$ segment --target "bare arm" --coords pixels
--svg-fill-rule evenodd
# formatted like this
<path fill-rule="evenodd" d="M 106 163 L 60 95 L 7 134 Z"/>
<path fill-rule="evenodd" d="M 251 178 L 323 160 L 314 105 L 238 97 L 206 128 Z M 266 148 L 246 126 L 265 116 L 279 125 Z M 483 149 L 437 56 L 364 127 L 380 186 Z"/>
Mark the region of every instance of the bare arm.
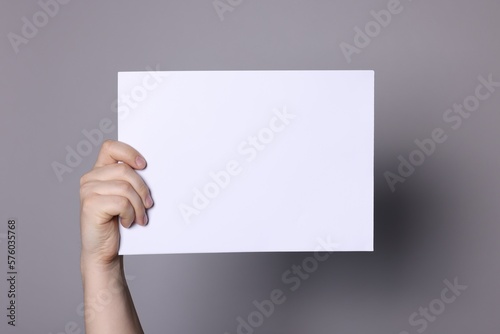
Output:
<path fill-rule="evenodd" d="M 149 188 L 134 170 L 143 168 L 147 165 L 143 157 L 133 148 L 123 143 L 109 140 L 103 143 L 96 163 L 93 169 L 82 177 L 80 181 L 81 215 L 80 221 L 82 242 L 81 261 L 81 269 L 84 294 L 86 334 L 113 333 L 134 334 L 143 332 L 125 279 L 123 263 L 123 256 L 118 256 L 119 240 L 119 223 L 128 228 L 134 223 L 141 225 L 147 224 L 146 208 L 150 208 L 153 204 L 149 192 Z"/>

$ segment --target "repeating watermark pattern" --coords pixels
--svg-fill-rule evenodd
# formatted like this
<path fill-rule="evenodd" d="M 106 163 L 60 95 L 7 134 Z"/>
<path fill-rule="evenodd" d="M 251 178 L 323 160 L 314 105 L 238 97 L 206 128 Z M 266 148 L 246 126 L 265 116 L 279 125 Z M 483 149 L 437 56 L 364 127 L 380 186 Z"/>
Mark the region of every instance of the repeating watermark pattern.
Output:
<path fill-rule="evenodd" d="M 394 16 L 402 13 L 405 7 L 403 5 L 400 0 L 389 0 L 387 3 L 386 8 L 378 11 L 372 10 L 371 9 L 370 14 L 373 20 L 368 21 L 361 29 L 358 25 L 354 27 L 354 35 L 352 44 L 342 41 L 339 46 L 348 64 L 352 62 L 352 58 L 355 54 L 358 55 L 371 44 L 372 41 L 380 35 L 382 31 L 388 27 L 393 21 Z M 410 2 L 413 0 L 406 0 Z"/>
<path fill-rule="evenodd" d="M 294 292 L 301 287 L 303 282 L 309 279 L 318 269 L 321 263 L 326 261 L 330 257 L 333 252 L 339 248 L 339 244 L 332 241 L 329 235 L 325 239 L 317 238 L 318 243 L 316 250 L 313 254 L 304 258 L 299 265 L 294 264 L 281 274 L 281 281 L 285 288 L 274 288 L 269 294 L 269 299 L 265 299 L 261 301 L 255 300 L 252 303 L 254 310 L 245 316 L 238 316 L 236 319 L 236 334 L 251 334 L 255 332 L 257 328 L 261 327 L 265 322 L 269 318 L 273 315 L 279 305 L 284 304 L 288 297 L 287 293 Z M 228 331 L 223 334 L 229 334 Z"/>
<path fill-rule="evenodd" d="M 416 138 L 414 141 L 416 148 L 405 156 L 399 154 L 398 159 L 399 164 L 396 172 L 388 171 L 384 171 L 384 176 L 391 192 L 395 192 L 397 183 L 403 183 L 415 172 L 417 167 L 422 166 L 426 160 L 436 152 L 438 145 L 443 143 L 449 138 L 445 130 L 441 127 L 436 127 L 431 132 L 430 137 L 422 140 Z M 460 129 L 464 121 L 470 118 L 472 114 L 480 108 L 481 104 L 492 96 L 500 86 L 500 82 L 494 81 L 493 74 L 489 74 L 486 78 L 482 76 L 477 77 L 479 82 L 475 88 L 474 93 L 465 97 L 462 103 L 456 103 L 444 112 L 442 118 L 445 124 L 454 131 Z"/>
<path fill-rule="evenodd" d="M 117 127 L 110 118 L 104 117 L 99 122 L 98 126 L 90 130 L 84 129 L 81 131 L 82 137 L 78 143 L 74 146 L 66 145 L 65 148 L 66 153 L 63 161 L 53 161 L 51 164 L 52 169 L 59 182 L 63 182 L 65 174 L 71 173 L 80 166 L 84 158 L 92 154 L 95 148 L 99 148 L 106 136 L 105 135 L 114 131 Z M 150 94 L 162 84 L 169 75 L 168 73 L 160 72 L 158 64 L 154 70 L 151 66 L 146 67 L 147 73 L 138 84 L 133 87 L 128 94 L 124 93 L 111 103 L 110 109 L 114 113 L 118 113 L 118 119 L 123 120 L 134 110 L 150 96 Z"/>
<path fill-rule="evenodd" d="M 114 296 L 122 292 L 125 286 L 116 279 L 109 280 L 109 282 L 107 287 L 98 291 L 95 297 L 91 298 L 87 303 L 81 302 L 76 308 L 76 314 L 81 317 L 86 317 L 88 322 L 92 322 L 97 314 L 103 310 L 112 302 Z M 85 330 L 80 326 L 78 322 L 71 320 L 64 325 L 64 330 L 54 333 L 57 334 L 84 334 Z M 133 281 L 136 277 L 132 275 L 124 275 L 127 282 Z M 49 334 L 53 334 L 51 331 Z"/>
<path fill-rule="evenodd" d="M 244 164 L 253 162 L 258 157 L 260 152 L 266 149 L 275 139 L 277 134 L 285 130 L 296 117 L 296 115 L 288 111 L 286 107 L 280 109 L 273 109 L 274 115 L 269 119 L 268 126 L 259 130 L 255 135 L 249 136 L 237 146 L 237 152 L 240 158 L 244 158 L 242 163 L 237 159 L 233 159 L 227 162 L 224 169 L 217 171 L 209 171 L 209 177 L 210 181 L 200 187 L 193 188 L 193 196 L 191 204 L 182 203 L 178 204 L 178 208 L 183 220 L 186 224 L 190 224 L 193 216 L 199 216 L 202 211 L 207 208 L 212 201 L 220 195 L 223 190 L 227 189 L 233 179 L 244 171 Z"/>
<path fill-rule="evenodd" d="M 44 27 L 60 12 L 61 6 L 67 4 L 72 0 L 39 0 L 37 5 L 41 8 L 32 15 L 30 19 L 25 16 L 21 17 L 22 25 L 19 34 L 12 32 L 7 33 L 7 37 L 12 47 L 13 50 L 17 55 L 20 51 L 20 47 L 27 44 L 38 35 L 39 31 Z"/>
<path fill-rule="evenodd" d="M 100 120 L 98 127 L 90 130 L 84 129 L 81 132 L 83 137 L 74 147 L 74 148 L 69 145 L 65 145 L 66 154 L 63 162 L 53 161 L 51 164 L 52 169 L 56 176 L 59 182 L 63 182 L 65 174 L 73 172 L 73 170 L 80 166 L 83 161 L 83 158 L 92 154 L 94 148 L 99 147 L 103 141 L 105 134 L 109 134 L 115 130 L 116 126 L 110 118 L 104 118 Z"/>
<path fill-rule="evenodd" d="M 78 305 L 76 311 L 77 314 L 82 317 L 86 317 L 88 322 L 92 322 L 95 318 L 96 314 L 100 312 L 112 302 L 113 297 L 121 293 L 125 287 L 116 278 L 109 281 L 108 286 L 98 291 L 97 294 L 86 303 L 83 302 Z M 127 282 L 135 280 L 135 276 L 127 275 L 126 274 L 125 278 Z"/>
<path fill-rule="evenodd" d="M 425 332 L 429 325 L 429 323 L 435 322 L 438 318 L 438 317 L 444 313 L 448 305 L 454 303 L 457 299 L 469 286 L 459 284 L 457 276 L 455 277 L 452 283 L 447 278 L 443 282 L 445 286 L 441 291 L 440 297 L 432 300 L 426 307 L 419 307 L 419 309 L 411 314 L 408 319 L 409 325 L 415 328 L 416 332 L 421 333 Z M 398 334 L 411 334 L 407 331 L 402 331 Z"/>
<path fill-rule="evenodd" d="M 159 70 L 159 64 L 157 64 L 155 69 L 148 66 L 146 67 L 147 73 L 142 79 L 141 82 L 133 87 L 128 94 L 122 93 L 111 105 L 111 112 L 117 112 L 119 120 L 127 118 L 131 111 L 135 110 L 139 105 L 147 99 L 149 95 L 164 83 L 165 79 L 169 77 L 170 73 Z"/>
<path fill-rule="evenodd" d="M 220 21 L 224 21 L 225 17 L 224 18 L 225 13 L 230 12 L 232 12 L 244 2 L 244 0 L 214 0 L 212 3 L 215 10 L 220 20 Z"/>

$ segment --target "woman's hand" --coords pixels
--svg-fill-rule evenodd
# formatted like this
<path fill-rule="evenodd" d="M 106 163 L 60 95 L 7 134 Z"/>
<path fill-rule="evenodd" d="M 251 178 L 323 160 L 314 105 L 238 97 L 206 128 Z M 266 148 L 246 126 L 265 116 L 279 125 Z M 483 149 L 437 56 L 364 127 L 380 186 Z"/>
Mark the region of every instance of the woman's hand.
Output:
<path fill-rule="evenodd" d="M 151 207 L 153 203 L 148 187 L 135 170 L 140 170 L 146 168 L 146 162 L 140 153 L 130 146 L 121 142 L 108 140 L 103 143 L 95 165 L 93 169 L 80 178 L 81 217 L 82 260 L 99 265 L 114 265 L 118 260 L 119 236 L 118 222 L 125 227 L 129 227 L 133 224 L 146 225 L 148 221 L 146 209 Z"/>
<path fill-rule="evenodd" d="M 81 236 L 82 242 L 81 267 L 84 295 L 86 334 L 106 333 L 139 334 L 143 332 L 124 274 L 123 257 L 118 255 L 120 236 L 118 223 L 129 228 L 132 224 L 147 225 L 146 209 L 153 205 L 149 189 L 136 171 L 146 168 L 146 161 L 135 149 L 126 144 L 116 141 L 107 140 L 103 143 L 94 168 L 80 178 L 81 214 Z M 108 296 L 104 303 L 99 297 L 103 295 Z"/>

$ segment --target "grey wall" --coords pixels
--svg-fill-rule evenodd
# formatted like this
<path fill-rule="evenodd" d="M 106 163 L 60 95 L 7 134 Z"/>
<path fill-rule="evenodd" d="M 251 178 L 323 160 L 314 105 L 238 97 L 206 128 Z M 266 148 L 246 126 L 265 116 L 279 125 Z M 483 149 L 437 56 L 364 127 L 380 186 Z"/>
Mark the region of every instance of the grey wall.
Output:
<path fill-rule="evenodd" d="M 354 44 L 355 27 L 364 28 L 373 18 L 369 11 L 387 8 L 388 1 L 304 1 L 292 0 L 258 1 L 223 1 L 234 5 L 220 20 L 212 1 L 177 0 L 173 1 L 70 1 L 46 22 L 40 21 L 38 32 L 19 45 L 17 54 L 9 39 L 13 33 L 22 36 L 23 16 L 31 22 L 41 9 L 36 1 L 2 1 L 0 7 L 0 99 L 1 103 L 0 142 L 0 233 L 6 233 L 7 218 L 18 218 L 18 325 L 14 330 L 6 324 L 5 310 L 2 306 L 1 333 L 52 333 L 71 332 L 72 321 L 81 328 L 84 319 L 76 311 L 82 300 L 79 266 L 79 177 L 92 167 L 98 151 L 97 147 L 59 181 L 51 166 L 54 161 L 64 163 L 67 145 L 73 148 L 85 138 L 81 131 L 95 129 L 103 118 L 117 119 L 112 104 L 116 98 L 117 72 L 157 67 L 162 70 L 247 69 L 374 69 L 376 77 L 375 136 L 375 253 L 335 253 L 293 291 L 281 279 L 282 274 L 311 254 L 254 254 L 139 256 L 125 259 L 130 285 L 146 333 L 236 333 L 237 316 L 247 317 L 255 308 L 251 301 L 267 299 L 272 289 L 285 290 L 287 299 L 254 333 L 419 333 L 496 333 L 500 327 L 499 242 L 500 155 L 498 148 L 500 117 L 500 91 L 492 93 L 456 128 L 457 123 L 442 119 L 447 110 L 475 93 L 479 75 L 500 81 L 500 2 L 489 0 L 402 1 L 400 11 L 382 31 L 374 31 L 371 42 L 352 56 L 350 64 L 339 47 L 342 42 Z M 416 148 L 415 139 L 429 138 L 435 128 L 441 128 L 448 138 L 392 192 L 383 173 L 397 173 L 400 155 L 407 158 Z M 450 303 L 439 302 L 446 280 L 455 281 L 468 287 Z M 415 317 L 418 327 L 409 323 L 409 316 L 430 304 L 435 315 Z M 6 236 L 1 236 L 1 278 L 6 273 Z M 6 305 L 7 280 L 0 279 L 1 305 Z M 108 137 L 117 138 L 115 129 Z"/>

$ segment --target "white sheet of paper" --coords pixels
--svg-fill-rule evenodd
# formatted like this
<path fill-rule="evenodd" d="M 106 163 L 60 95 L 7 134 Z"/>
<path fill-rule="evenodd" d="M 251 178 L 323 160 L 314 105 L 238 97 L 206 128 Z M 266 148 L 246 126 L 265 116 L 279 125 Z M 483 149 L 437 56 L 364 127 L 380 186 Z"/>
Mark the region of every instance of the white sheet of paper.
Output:
<path fill-rule="evenodd" d="M 267 71 L 186 71 L 122 72 L 118 73 L 118 139 L 136 148 L 148 160 L 148 167 L 139 173 L 150 187 L 155 206 L 148 211 L 149 223 L 146 227 L 134 225 L 128 230 L 120 226 L 121 238 L 119 254 L 162 254 L 185 253 L 337 251 L 373 251 L 374 93 L 374 71 L 290 70 Z"/>

